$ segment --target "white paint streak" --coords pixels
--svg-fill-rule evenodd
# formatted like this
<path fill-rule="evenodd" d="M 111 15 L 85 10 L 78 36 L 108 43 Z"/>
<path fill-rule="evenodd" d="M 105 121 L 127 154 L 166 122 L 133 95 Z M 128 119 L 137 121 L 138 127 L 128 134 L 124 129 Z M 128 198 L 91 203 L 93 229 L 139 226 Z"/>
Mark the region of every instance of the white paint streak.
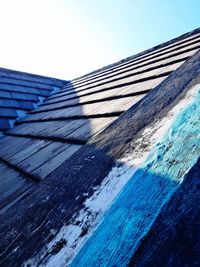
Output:
<path fill-rule="evenodd" d="M 96 188 L 94 194 L 84 202 L 84 207 L 78 214 L 74 214 L 73 223 L 69 225 L 64 225 L 54 239 L 43 250 L 38 256 L 33 259 L 28 260 L 23 266 L 27 266 L 29 263 L 32 266 L 43 266 L 54 267 L 65 266 L 69 264 L 88 239 L 92 234 L 103 218 L 105 214 L 117 196 L 143 162 L 145 161 L 153 147 L 160 142 L 165 134 L 170 128 L 177 114 L 193 100 L 193 98 L 200 86 L 200 85 L 196 85 L 189 91 L 183 99 L 166 114 L 166 116 L 159 121 L 152 123 L 142 131 L 140 134 L 133 152 L 128 151 L 123 159 L 121 159 L 102 182 L 100 186 Z M 62 243 L 64 240 L 64 247 L 56 254 L 52 253 L 52 252 L 58 244 Z M 144 148 L 144 144 L 148 145 Z"/>

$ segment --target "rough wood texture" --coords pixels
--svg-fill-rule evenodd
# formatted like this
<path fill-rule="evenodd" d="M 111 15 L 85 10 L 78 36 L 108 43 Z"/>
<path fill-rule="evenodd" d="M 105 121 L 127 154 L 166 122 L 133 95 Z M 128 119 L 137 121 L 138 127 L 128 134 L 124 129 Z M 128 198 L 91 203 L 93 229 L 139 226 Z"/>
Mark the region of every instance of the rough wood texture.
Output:
<path fill-rule="evenodd" d="M 11 202 L 20 196 L 34 185 L 34 183 L 32 182 L 22 175 L 21 175 L 16 171 L 10 168 L 0 161 L 0 209 L 4 208 L 6 206 Z"/>
<path fill-rule="evenodd" d="M 0 217 L 2 222 L 0 226 L 2 242 L 0 245 L 1 253 L 1 263 L 8 266 L 13 266 L 21 264 L 30 257 L 36 254 L 49 241 L 55 236 L 51 230 L 58 231 L 64 222 L 70 222 L 73 214 L 81 208 L 85 199 L 92 194 L 95 186 L 99 185 L 114 164 L 116 158 L 126 150 L 136 138 L 136 134 L 144 127 L 155 119 L 158 115 L 162 117 L 171 106 L 176 104 L 176 99 L 182 97 L 187 90 L 189 90 L 193 82 L 199 82 L 199 77 L 191 81 L 199 72 L 199 64 L 200 60 L 199 55 L 200 52 L 190 59 L 151 92 L 147 97 L 143 98 L 139 104 L 131 108 L 106 129 L 95 137 L 91 139 L 90 144 L 82 147 L 65 162 L 49 175 L 47 183 L 43 182 L 39 184 L 32 194 L 26 197 L 15 205 L 15 209 L 10 209 Z M 149 103 L 153 104 L 151 109 L 149 109 Z M 176 84 L 176 90 L 173 89 Z"/>
<path fill-rule="evenodd" d="M 142 100 L 138 105 L 132 107 L 128 111 L 121 115 L 119 119 L 110 126 L 108 130 L 109 132 L 109 137 L 106 129 L 101 134 L 90 142 L 97 142 L 100 146 L 106 153 L 109 149 L 109 153 L 115 153 L 115 155 L 119 154 L 127 148 L 126 143 L 121 140 L 131 140 L 140 128 L 141 129 L 146 125 L 161 112 L 167 107 L 170 108 L 170 104 L 177 100 L 185 88 L 196 76 L 197 80 L 200 73 L 199 64 L 200 66 L 200 51 L 198 51 L 192 58 L 187 61 L 178 69 L 174 72 L 165 80 L 146 96 Z M 110 135 L 110 129 L 112 129 L 112 135 Z M 148 109 L 150 105 L 152 108 Z"/>
<path fill-rule="evenodd" d="M 161 207 L 165 204 L 178 188 L 187 173 L 195 164 L 199 155 L 200 141 L 197 137 L 200 126 L 199 113 L 200 115 L 200 87 L 197 95 L 195 95 L 193 101 L 182 110 L 175 119 L 169 131 L 159 143 L 152 151 L 146 160 L 131 178 L 104 217 L 102 222 L 77 256 L 71 266 L 127 266 L 132 253 L 136 251 L 137 245 L 145 234 L 151 229 L 151 225 L 160 212 Z M 173 223 L 169 215 L 169 223 Z M 191 154 L 187 154 L 189 150 Z"/>
<path fill-rule="evenodd" d="M 175 266 L 179 267 L 186 266 L 199 266 L 200 254 L 199 252 L 200 244 L 199 234 L 200 230 L 200 211 L 198 203 L 200 202 L 199 188 L 200 186 L 200 158 L 189 172 L 180 188 L 175 193 L 171 199 L 162 209 L 161 213 L 156 220 L 151 229 L 141 241 L 128 266 L 136 266 L 140 267 L 149 266 Z"/>
<path fill-rule="evenodd" d="M 25 112 L 29 111 L 35 108 L 37 103 L 41 102 L 45 98 L 50 95 L 54 91 L 64 86 L 68 82 L 57 79 L 21 72 L 0 68 L 0 120 L 5 119 L 0 124 L 0 132 L 7 130 L 13 127 L 13 123 L 17 118 L 25 116 Z"/>
<path fill-rule="evenodd" d="M 199 29 L 197 29 L 188 33 L 178 37 L 174 39 L 161 44 L 152 48 L 146 50 L 137 54 L 124 59 L 113 64 L 111 64 L 100 69 L 94 71 L 90 73 L 77 78 L 72 81 L 77 82 L 87 79 L 90 76 L 94 77 L 100 73 L 98 72 L 106 72 L 109 70 L 113 71 L 111 70 L 115 69 L 115 67 L 120 65 L 123 66 L 127 64 L 129 64 L 130 61 L 134 61 L 142 58 L 146 58 L 150 55 L 154 55 L 162 51 L 168 50 L 169 47 L 176 47 L 178 43 L 179 44 L 183 44 L 189 40 L 193 40 L 194 39 L 199 38 Z"/>

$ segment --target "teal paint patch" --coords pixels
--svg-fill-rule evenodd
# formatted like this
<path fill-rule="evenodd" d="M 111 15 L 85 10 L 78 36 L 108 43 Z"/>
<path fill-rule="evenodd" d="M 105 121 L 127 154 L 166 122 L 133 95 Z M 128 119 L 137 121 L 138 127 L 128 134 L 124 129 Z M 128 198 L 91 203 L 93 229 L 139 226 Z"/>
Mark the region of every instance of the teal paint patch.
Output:
<path fill-rule="evenodd" d="M 177 117 L 174 121 L 170 129 L 165 135 L 162 141 L 153 149 L 144 165 L 133 176 L 124 188 L 104 217 L 104 219 L 100 225 L 72 262 L 71 266 L 126 266 L 135 250 L 142 237 L 148 232 L 160 211 L 161 207 L 166 203 L 178 187 L 185 175 L 196 162 L 200 151 L 200 135 L 199 131 L 200 127 L 200 93 L 199 91 L 193 102 L 188 105 Z"/>

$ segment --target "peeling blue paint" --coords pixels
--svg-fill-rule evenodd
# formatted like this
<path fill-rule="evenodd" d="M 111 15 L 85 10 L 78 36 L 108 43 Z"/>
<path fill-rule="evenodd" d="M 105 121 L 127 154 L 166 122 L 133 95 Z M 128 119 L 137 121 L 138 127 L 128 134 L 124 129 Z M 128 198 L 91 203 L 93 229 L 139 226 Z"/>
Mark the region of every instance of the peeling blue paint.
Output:
<path fill-rule="evenodd" d="M 174 121 L 170 129 L 165 135 L 163 139 L 152 151 L 144 165 L 135 173 L 113 204 L 104 217 L 104 219 L 97 229 L 72 262 L 71 266 L 126 266 L 138 245 L 138 243 L 149 230 L 152 224 L 159 213 L 161 208 L 169 199 L 182 181 L 185 175 L 196 162 L 198 158 L 200 146 L 200 135 L 199 131 L 200 127 L 200 93 L 199 91 L 194 100 L 185 108 L 178 115 Z"/>

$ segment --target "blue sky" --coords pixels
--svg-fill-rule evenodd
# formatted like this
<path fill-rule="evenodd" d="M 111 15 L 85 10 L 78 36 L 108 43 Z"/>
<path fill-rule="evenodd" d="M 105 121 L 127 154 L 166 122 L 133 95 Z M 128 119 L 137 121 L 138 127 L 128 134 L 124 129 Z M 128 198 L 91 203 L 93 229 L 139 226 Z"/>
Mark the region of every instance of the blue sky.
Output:
<path fill-rule="evenodd" d="M 0 0 L 0 22 L 1 36 L 0 49 L 1 67 L 9 68 L 44 75 L 66 79 L 71 79 L 87 73 L 101 67 L 137 53 L 163 42 L 169 40 L 194 29 L 200 26 L 200 1 L 198 0 L 123 0 L 16 0 Z"/>

